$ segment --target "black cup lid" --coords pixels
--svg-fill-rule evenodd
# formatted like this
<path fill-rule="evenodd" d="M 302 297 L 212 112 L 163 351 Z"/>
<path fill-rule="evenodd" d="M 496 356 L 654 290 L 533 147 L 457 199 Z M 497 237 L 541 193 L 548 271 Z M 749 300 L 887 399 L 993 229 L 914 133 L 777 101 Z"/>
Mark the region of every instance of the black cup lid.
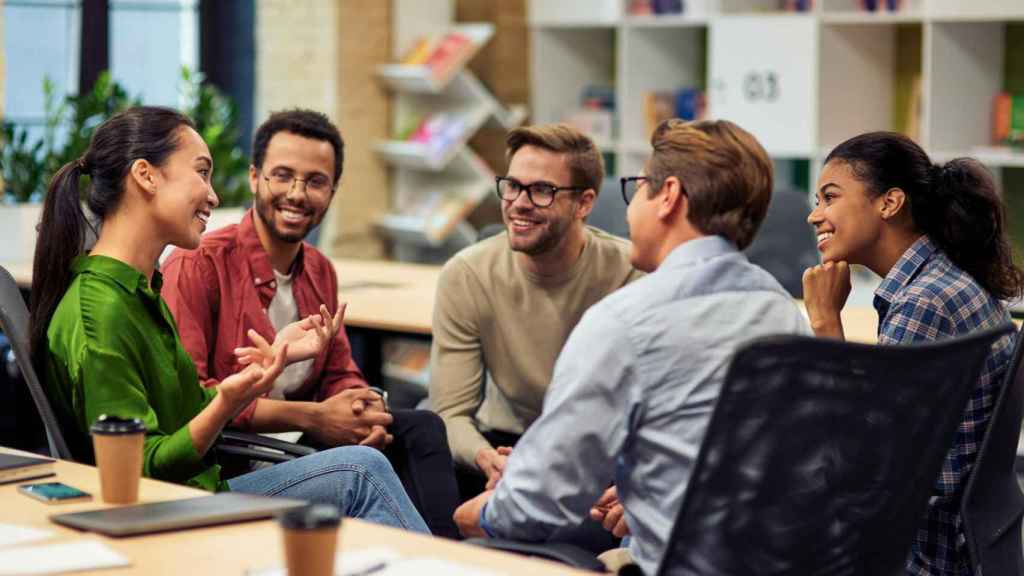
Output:
<path fill-rule="evenodd" d="M 278 518 L 280 524 L 284 529 L 303 530 L 311 530 L 325 528 L 336 527 L 341 523 L 342 515 L 336 506 L 325 504 L 315 504 L 284 511 Z"/>
<path fill-rule="evenodd" d="M 108 435 L 137 434 L 135 433 L 145 432 L 146 428 L 142 421 L 136 418 L 123 418 L 111 415 L 104 414 L 99 417 L 90 428 L 91 433 L 95 434 Z"/>

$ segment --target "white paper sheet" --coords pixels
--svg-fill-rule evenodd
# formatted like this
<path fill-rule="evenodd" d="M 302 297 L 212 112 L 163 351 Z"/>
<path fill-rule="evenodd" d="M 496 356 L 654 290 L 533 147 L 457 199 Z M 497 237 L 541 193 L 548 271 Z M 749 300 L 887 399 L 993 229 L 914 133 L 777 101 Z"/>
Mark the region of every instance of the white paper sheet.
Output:
<path fill-rule="evenodd" d="M 23 544 L 46 539 L 52 537 L 54 533 L 52 531 L 11 524 L 0 523 L 0 548 L 18 544 Z"/>
<path fill-rule="evenodd" d="M 0 551 L 0 576 L 15 576 L 48 574 L 105 568 L 130 566 L 129 560 L 98 540 L 82 540 L 71 542 L 29 547 L 7 548 Z"/>

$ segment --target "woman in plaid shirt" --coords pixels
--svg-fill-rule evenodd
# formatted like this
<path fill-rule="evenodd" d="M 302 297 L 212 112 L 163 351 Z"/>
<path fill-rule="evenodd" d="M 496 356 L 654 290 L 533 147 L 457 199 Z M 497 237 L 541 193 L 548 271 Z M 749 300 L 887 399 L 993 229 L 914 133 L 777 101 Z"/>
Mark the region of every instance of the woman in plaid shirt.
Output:
<path fill-rule="evenodd" d="M 849 264 L 861 264 L 884 278 L 875 292 L 874 304 L 879 316 L 878 342 L 883 345 L 938 340 L 1009 323 L 1011 318 L 1001 300 L 1021 298 L 1024 272 L 1014 264 L 1005 230 L 1005 208 L 992 176 L 978 161 L 964 157 L 936 166 L 916 143 L 899 133 L 875 132 L 857 136 L 839 145 L 828 155 L 816 189 L 816 207 L 807 220 L 815 229 L 823 264 L 807 269 L 803 279 L 805 300 L 812 327 L 818 336 L 844 338 L 839 314 L 850 292 Z M 960 500 L 970 474 L 1012 352 L 1012 338 L 1008 335 L 994 345 L 961 421 L 955 444 L 947 455 L 927 511 L 921 519 L 907 563 L 907 573 L 915 575 L 970 575 L 968 552 L 959 512 Z"/>

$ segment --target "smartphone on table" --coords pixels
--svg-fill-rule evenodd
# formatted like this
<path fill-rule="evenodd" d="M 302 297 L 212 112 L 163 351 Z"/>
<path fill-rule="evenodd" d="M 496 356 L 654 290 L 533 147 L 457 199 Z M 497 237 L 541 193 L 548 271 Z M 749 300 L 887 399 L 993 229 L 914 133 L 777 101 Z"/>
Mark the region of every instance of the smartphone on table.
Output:
<path fill-rule="evenodd" d="M 78 489 L 60 482 L 47 482 L 43 483 L 26 484 L 18 486 L 18 491 L 30 497 L 50 504 L 59 503 L 85 501 L 93 498 L 90 494 Z"/>

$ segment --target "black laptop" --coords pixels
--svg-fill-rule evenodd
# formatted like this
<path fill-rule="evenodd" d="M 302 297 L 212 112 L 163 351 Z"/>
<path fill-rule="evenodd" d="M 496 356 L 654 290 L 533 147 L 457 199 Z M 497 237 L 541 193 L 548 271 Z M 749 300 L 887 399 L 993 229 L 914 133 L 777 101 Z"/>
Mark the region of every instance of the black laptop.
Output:
<path fill-rule="evenodd" d="M 58 524 L 112 536 L 126 536 L 266 518 L 288 509 L 306 505 L 305 501 L 229 492 L 193 498 L 128 506 L 83 512 L 59 514 L 50 516 L 50 520 Z"/>

